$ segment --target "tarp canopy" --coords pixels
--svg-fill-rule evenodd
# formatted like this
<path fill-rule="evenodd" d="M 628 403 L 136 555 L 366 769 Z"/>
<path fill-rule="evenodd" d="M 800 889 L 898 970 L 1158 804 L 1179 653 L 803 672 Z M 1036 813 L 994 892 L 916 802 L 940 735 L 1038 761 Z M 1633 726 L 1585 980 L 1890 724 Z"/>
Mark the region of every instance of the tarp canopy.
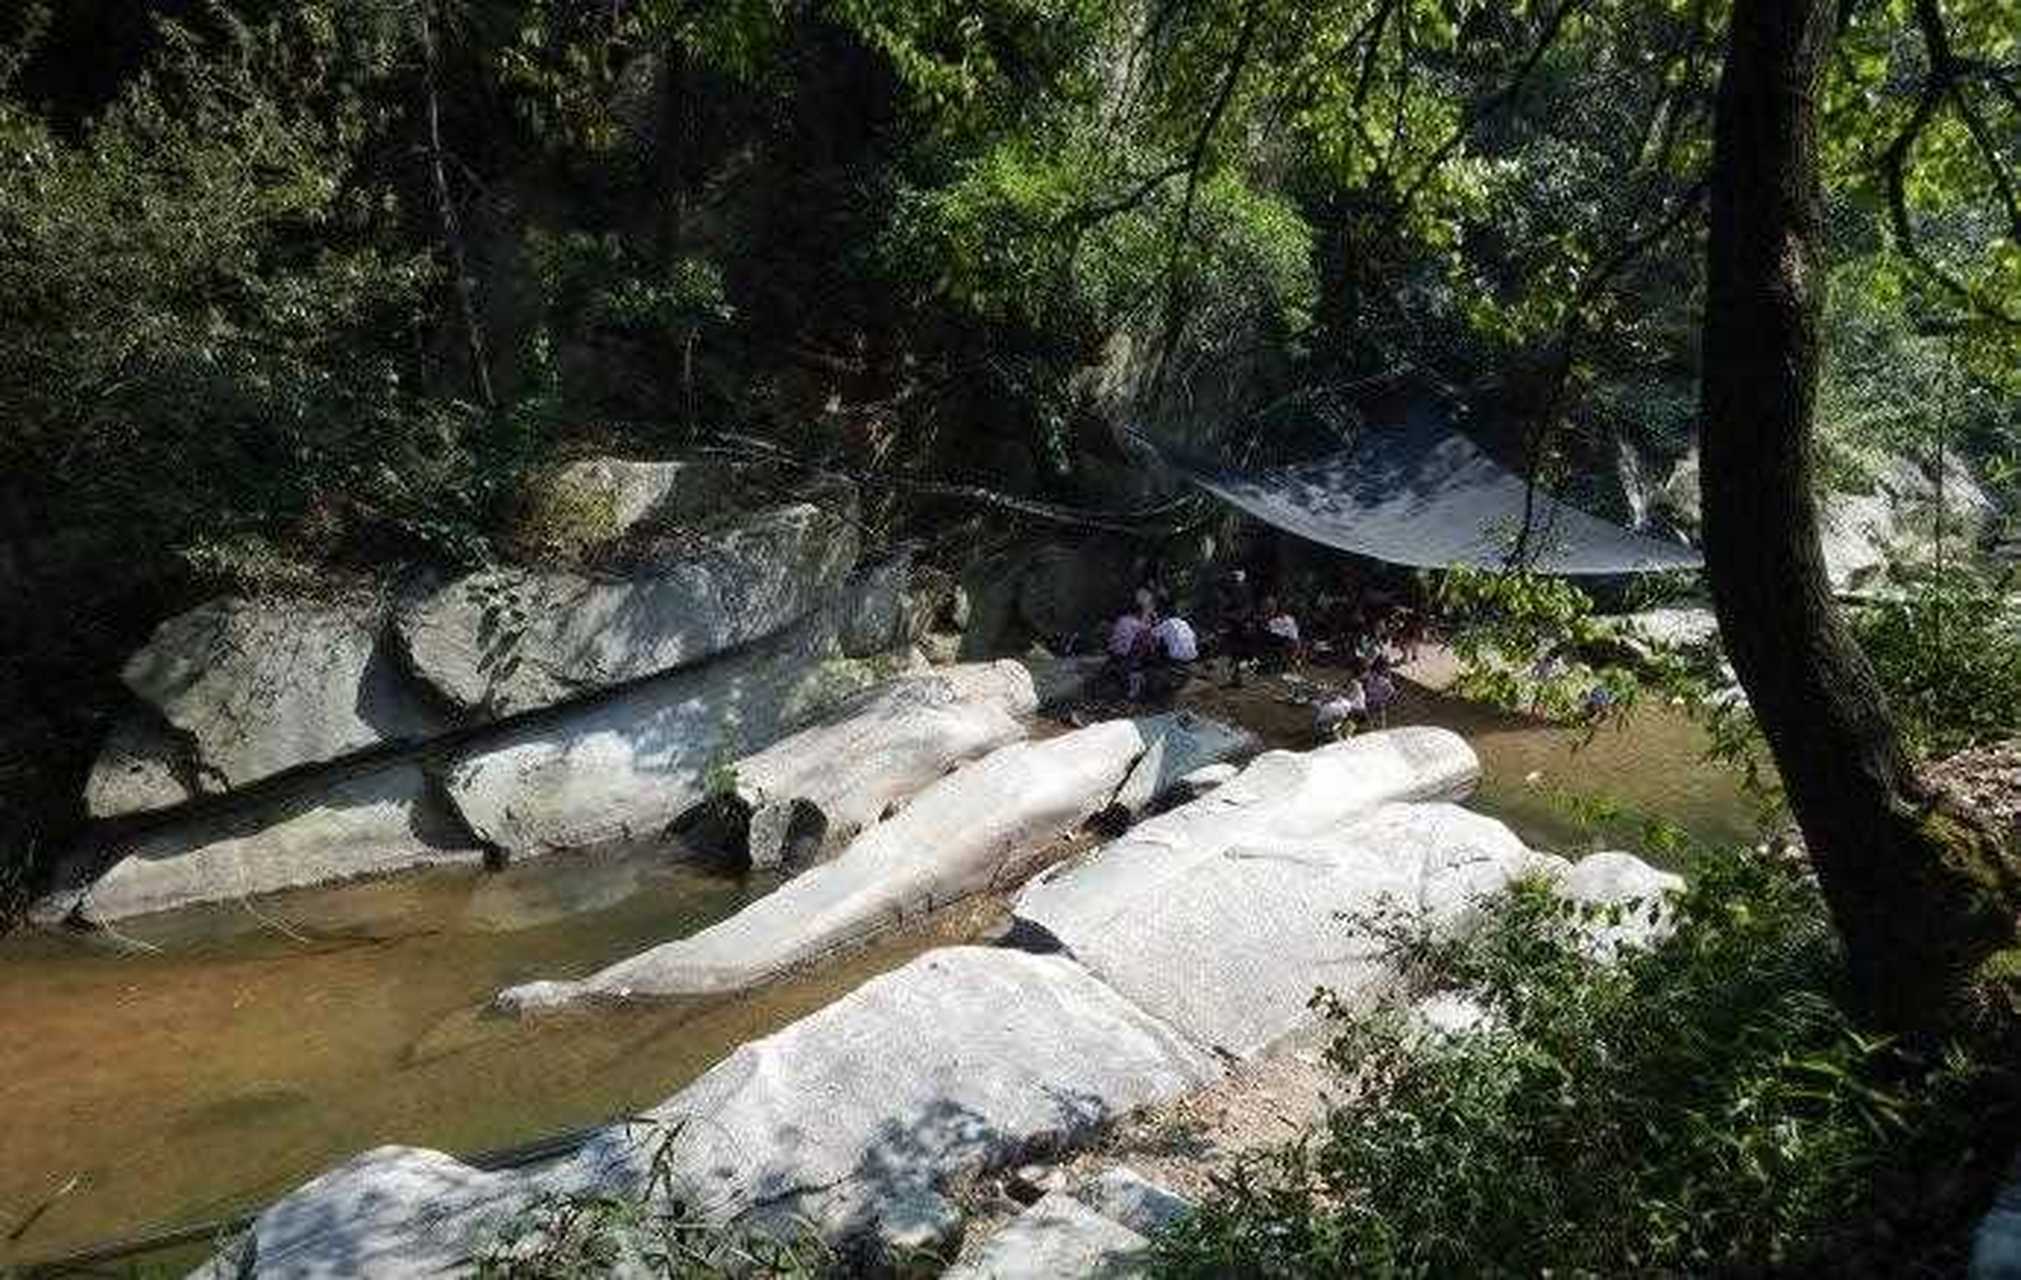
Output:
<path fill-rule="evenodd" d="M 1529 534 L 1520 540 L 1523 563 L 1534 570 L 1559 575 L 1608 575 L 1699 568 L 1703 559 L 1692 547 L 1641 534 L 1578 510 L 1539 491 L 1530 499 L 1525 479 L 1494 460 L 1458 430 L 1429 417 L 1404 424 L 1364 429 L 1349 450 L 1304 463 L 1244 473 L 1154 446 L 1167 463 L 1195 485 L 1275 527 L 1326 546 L 1399 565 L 1434 568 L 1462 565 L 1496 569 L 1512 564 L 1527 517 Z"/>

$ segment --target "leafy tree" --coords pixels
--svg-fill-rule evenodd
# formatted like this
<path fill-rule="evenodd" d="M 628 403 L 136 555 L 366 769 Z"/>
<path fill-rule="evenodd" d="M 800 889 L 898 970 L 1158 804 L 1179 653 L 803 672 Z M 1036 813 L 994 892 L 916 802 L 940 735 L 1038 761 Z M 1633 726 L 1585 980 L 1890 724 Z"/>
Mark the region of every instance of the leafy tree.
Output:
<path fill-rule="evenodd" d="M 1712 191 L 1703 381 L 1706 555 L 1722 634 L 1776 759 L 1846 947 L 1856 990 L 1875 1015 L 1897 1025 L 1920 1025 L 1957 1006 L 1961 980 L 2004 978 L 2021 904 L 2021 861 L 1993 834 L 1938 802 L 1917 780 L 1872 668 L 1838 615 L 1821 563 L 1811 438 L 1820 350 L 1819 318 L 1824 284 L 1817 95 L 1831 53 L 1837 7 L 1825 1 L 1786 5 L 1740 0 L 1735 9 L 1721 91 Z"/>

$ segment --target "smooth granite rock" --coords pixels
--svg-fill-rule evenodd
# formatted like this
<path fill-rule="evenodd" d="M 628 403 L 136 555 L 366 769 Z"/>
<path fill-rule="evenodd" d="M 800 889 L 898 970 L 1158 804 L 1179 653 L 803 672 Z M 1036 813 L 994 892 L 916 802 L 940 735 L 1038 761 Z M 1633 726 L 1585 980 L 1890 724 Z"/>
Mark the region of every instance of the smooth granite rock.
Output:
<path fill-rule="evenodd" d="M 1155 801 L 1173 794 L 1195 773 L 1236 757 L 1253 754 L 1261 744 L 1251 732 L 1188 712 L 1180 712 L 1170 719 L 1135 764 L 1116 795 L 1113 806 L 1134 817 L 1143 814 Z"/>
<path fill-rule="evenodd" d="M 1085 1140 L 1107 1120 L 1205 1085 L 1222 1072 L 1217 1061 L 1126 1001 L 1069 960 L 991 948 L 959 947 L 931 951 L 774 1035 L 745 1046 L 645 1118 L 678 1133 L 666 1152 L 673 1184 L 710 1217 L 813 1222 L 832 1240 L 873 1229 L 887 1208 L 919 1195 L 939 1195 L 960 1172 L 1002 1167 Z M 650 1167 L 657 1143 L 653 1134 L 610 1130 L 574 1159 L 577 1175 L 602 1185 L 638 1185 Z"/>
<path fill-rule="evenodd" d="M 199 793 L 192 784 L 196 776 L 195 752 L 189 741 L 150 715 L 135 714 L 117 723 L 106 739 L 88 777 L 84 795 L 87 813 L 95 819 L 171 808 L 195 798 Z"/>
<path fill-rule="evenodd" d="M 1074 1192 L 1074 1197 L 1098 1213 L 1148 1237 L 1172 1225 L 1192 1211 L 1193 1206 L 1188 1200 L 1167 1188 L 1150 1181 L 1127 1166 L 1117 1166 L 1089 1181 Z"/>
<path fill-rule="evenodd" d="M 1041 1199 L 988 1239 L 972 1257 L 943 1273 L 943 1280 L 1117 1280 L 1149 1276 L 1149 1240 L 1143 1235 L 1098 1212 L 1066 1193 L 1054 1192 Z"/>
<path fill-rule="evenodd" d="M 705 664 L 645 682 L 602 700 L 536 717 L 463 754 L 444 772 L 443 787 L 464 820 L 481 839 L 518 856 L 618 839 L 654 837 L 709 796 L 714 772 L 891 674 L 888 660 L 836 657 L 832 624 L 818 617 Z"/>
<path fill-rule="evenodd" d="M 1583 927 L 1590 952 L 1597 960 L 1611 960 L 1626 948 L 1648 948 L 1668 936 L 1674 927 L 1671 897 L 1686 888 L 1682 877 L 1654 868 L 1633 855 L 1617 851 L 1596 852 L 1568 866 L 1561 858 L 1542 861 L 1537 869 L 1553 882 L 1556 893 L 1589 909 Z"/>
<path fill-rule="evenodd" d="M 552 569 L 494 568 L 466 575 L 402 606 L 395 624 L 412 670 L 451 703 L 472 713 L 502 716 L 565 702 L 583 695 L 696 663 L 777 632 L 821 606 L 841 583 L 855 560 L 858 536 L 849 512 L 811 503 L 799 503 L 756 514 L 733 527 L 698 536 L 687 556 L 615 577 Z"/>
<path fill-rule="evenodd" d="M 1366 1003 L 1387 992 L 1395 976 L 1382 959 L 1382 944 L 1354 917 L 1396 911 L 1461 928 L 1479 896 L 1499 890 L 1528 867 L 1530 854 L 1503 824 L 1450 804 L 1389 804 L 1327 829 L 1305 834 L 1230 831 L 1208 820 L 1189 833 L 1183 820 L 1136 842 L 1137 832 L 1119 843 L 1134 864 L 1132 875 L 1101 874 L 1113 845 L 1082 866 L 1030 887 L 1015 906 L 1019 923 L 1038 927 L 1117 991 L 1200 1042 L 1244 1059 L 1261 1053 L 1315 1017 L 1308 1004 L 1315 989 L 1325 986 L 1351 1003 Z"/>
<path fill-rule="evenodd" d="M 525 1012 L 587 999 L 618 999 L 715 994 L 755 986 L 799 964 L 972 894 L 1016 881 L 1040 845 L 1107 807 L 1133 762 L 1169 724 L 1168 717 L 1105 722 L 1040 742 L 1014 743 L 960 768 L 914 797 L 899 813 L 861 833 L 837 858 L 806 871 L 723 922 L 612 965 L 581 981 L 528 983 L 500 993 L 498 1008 Z"/>
<path fill-rule="evenodd" d="M 78 912 L 87 919 L 107 921 L 200 903 L 222 901 L 424 866 L 480 864 L 483 858 L 431 794 L 418 767 L 401 762 L 330 784 L 308 794 L 271 801 L 239 813 L 194 815 L 136 838 L 120 860 L 84 890 Z"/>
<path fill-rule="evenodd" d="M 376 596 L 359 594 L 332 601 L 218 599 L 162 623 L 146 646 L 132 656 L 121 673 L 130 690 L 156 708 L 193 753 L 194 782 L 205 792 L 222 792 L 302 766 L 328 762 L 375 746 L 424 739 L 441 731 L 445 723 L 403 678 L 383 640 L 385 609 Z M 135 739 L 119 736 L 108 748 L 122 756 L 101 761 L 104 771 L 131 767 Z M 172 755 L 156 756 L 154 769 L 173 773 L 178 767 Z M 160 738 L 156 745 L 173 752 L 181 744 Z M 101 788 L 101 802 L 112 803 L 109 789 Z"/>
<path fill-rule="evenodd" d="M 986 679 L 968 680 L 963 673 L 902 677 L 850 699 L 813 724 L 735 762 L 735 792 L 751 810 L 748 844 L 752 866 L 764 868 L 814 860 L 845 844 L 914 793 L 942 777 L 951 767 L 1026 736 L 1011 710 L 1028 700 L 1018 694 L 1015 664 L 1004 663 L 1013 670 L 1000 681 L 1006 700 L 991 696 Z M 788 844 L 812 845 L 789 859 Z M 982 691 L 964 698 L 967 685 Z"/>

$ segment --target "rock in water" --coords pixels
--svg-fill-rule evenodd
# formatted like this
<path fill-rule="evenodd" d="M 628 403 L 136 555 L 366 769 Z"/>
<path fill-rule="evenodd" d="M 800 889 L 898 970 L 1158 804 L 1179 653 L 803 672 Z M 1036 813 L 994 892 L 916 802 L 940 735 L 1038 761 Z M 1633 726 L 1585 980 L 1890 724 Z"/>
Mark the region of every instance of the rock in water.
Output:
<path fill-rule="evenodd" d="M 547 1008 L 581 999 L 713 994 L 755 986 L 798 964 L 994 885 L 1014 884 L 1025 870 L 1021 855 L 1108 806 L 1132 764 L 1169 724 L 1169 716 L 1140 721 L 1109 721 L 1041 742 L 1014 743 L 962 768 L 920 793 L 898 815 L 865 831 L 832 861 L 811 869 L 722 923 L 618 963 L 580 982 L 539 982 L 509 989 L 497 999 L 501 1008 L 518 1011 Z"/>
<path fill-rule="evenodd" d="M 107 921 L 205 902 L 214 902 L 424 866 L 481 864 L 483 851 L 472 847 L 430 793 L 418 767 L 403 763 L 388 766 L 317 789 L 313 794 L 279 799 L 237 814 L 192 816 L 138 838 L 119 861 L 84 892 L 79 912 L 89 920 Z"/>
<path fill-rule="evenodd" d="M 1395 975 L 1383 958 L 1381 943 L 1340 916 L 1399 909 L 1453 928 L 1462 922 L 1477 896 L 1499 890 L 1529 867 L 1531 855 L 1503 825 L 1450 804 L 1389 804 L 1333 830 L 1304 835 L 1254 836 L 1174 848 L 1170 870 L 1145 877 L 1134 893 L 1092 895 L 1074 902 L 1071 871 L 1017 907 L 1019 921 L 1037 924 L 1117 990 L 1197 1040 L 1244 1059 L 1262 1053 L 1314 1017 L 1309 999 L 1322 986 L 1352 1002 L 1367 1002 L 1386 992 Z M 1169 841 L 1184 835 L 1169 830 L 1149 837 Z"/>
<path fill-rule="evenodd" d="M 820 616 L 707 663 L 640 684 L 603 700 L 535 717 L 462 756 L 444 773 L 443 787 L 468 825 L 483 840 L 516 855 L 657 835 L 712 794 L 733 784 L 727 770 L 738 758 L 874 683 L 887 669 L 877 661 L 835 658 L 833 626 Z"/>
<path fill-rule="evenodd" d="M 1013 714 L 1035 703 L 1028 676 L 1015 663 L 1003 662 L 1000 671 L 973 680 L 959 670 L 894 680 L 846 701 L 817 723 L 734 763 L 736 793 L 750 808 L 749 849 L 752 866 L 769 869 L 788 861 L 788 843 L 803 829 L 817 847 L 793 861 L 809 861 L 844 845 L 891 808 L 945 774 L 949 768 L 1026 736 Z M 965 698 L 963 686 L 990 686 L 994 675 L 995 689 Z"/>
<path fill-rule="evenodd" d="M 1300 755 L 1271 751 L 1206 797 L 1152 818 L 1076 865 L 1043 875 L 1019 893 L 1016 918 L 1034 937 L 1050 938 L 1123 994 L 1197 1040 L 1242 1057 L 1261 1052 L 1308 1019 L 1311 992 L 1321 984 L 1349 994 L 1377 990 L 1388 974 L 1337 913 L 1370 908 L 1387 899 L 1451 917 L 1466 909 L 1472 893 L 1496 889 L 1529 864 L 1531 855 L 1503 825 L 1450 805 L 1388 803 L 1393 800 L 1452 793 L 1470 783 L 1478 767 L 1464 741 L 1444 730 L 1413 728 L 1371 734 Z"/>
<path fill-rule="evenodd" d="M 426 739 L 445 725 L 406 685 L 383 641 L 385 610 L 376 596 L 358 595 L 332 602 L 218 599 L 164 622 L 123 668 L 123 680 L 134 693 L 153 705 L 189 745 L 196 782 L 204 791 L 221 792 L 301 766 L 331 761 L 385 743 Z M 136 739 L 124 733 L 115 738 L 94 776 L 93 788 L 103 806 L 166 798 L 169 793 L 157 785 L 119 799 L 110 776 L 132 772 Z M 146 771 L 155 777 L 176 772 L 172 741 L 161 739 L 137 749 L 147 753 Z M 134 810 L 106 808 L 100 815 Z"/>
<path fill-rule="evenodd" d="M 1184 711 L 1171 718 L 1132 769 L 1112 804 L 1132 817 L 1143 814 L 1155 801 L 1176 791 L 1193 775 L 1235 757 L 1253 754 L 1260 744 L 1253 733 Z"/>
<path fill-rule="evenodd" d="M 787 1235 L 810 1226 L 829 1241 L 916 1238 L 922 1221 L 946 1223 L 945 1198 L 955 1178 L 1089 1138 L 1106 1120 L 1209 1084 L 1222 1070 L 1215 1060 L 1063 958 L 963 946 L 932 951 L 771 1036 L 748 1044 L 638 1121 L 605 1129 L 573 1157 L 542 1169 L 485 1175 L 438 1153 L 393 1147 L 366 1153 L 297 1190 L 259 1215 L 242 1246 L 247 1272 L 265 1277 L 403 1277 L 464 1264 L 494 1241 L 505 1220 L 543 1193 L 674 1194 L 705 1220 Z"/>
<path fill-rule="evenodd" d="M 588 693 L 693 664 L 787 628 L 826 602 L 847 574 L 856 557 L 857 539 L 851 511 L 800 503 L 758 514 L 735 527 L 698 537 L 690 554 L 669 563 L 649 564 L 622 577 L 522 568 L 489 569 L 460 578 L 401 608 L 395 624 L 413 670 L 453 704 L 475 713 L 502 716 L 561 703 Z"/>

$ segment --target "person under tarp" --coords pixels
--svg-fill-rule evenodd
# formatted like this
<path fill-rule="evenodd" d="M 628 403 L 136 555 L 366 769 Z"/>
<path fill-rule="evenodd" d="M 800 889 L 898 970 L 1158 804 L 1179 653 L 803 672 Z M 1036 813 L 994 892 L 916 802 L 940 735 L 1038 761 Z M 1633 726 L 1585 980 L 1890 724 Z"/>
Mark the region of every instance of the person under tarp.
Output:
<path fill-rule="evenodd" d="M 1402 424 L 1364 428 L 1348 450 L 1303 463 L 1248 472 L 1234 470 L 1136 436 L 1188 482 L 1274 527 L 1322 545 L 1402 566 L 1437 569 L 1460 565 L 1490 569 L 1517 566 L 1559 575 L 1618 575 L 1700 568 L 1703 560 L 1695 548 L 1642 534 L 1582 512 L 1531 486 L 1445 422 L 1430 414 L 1415 414 Z"/>

